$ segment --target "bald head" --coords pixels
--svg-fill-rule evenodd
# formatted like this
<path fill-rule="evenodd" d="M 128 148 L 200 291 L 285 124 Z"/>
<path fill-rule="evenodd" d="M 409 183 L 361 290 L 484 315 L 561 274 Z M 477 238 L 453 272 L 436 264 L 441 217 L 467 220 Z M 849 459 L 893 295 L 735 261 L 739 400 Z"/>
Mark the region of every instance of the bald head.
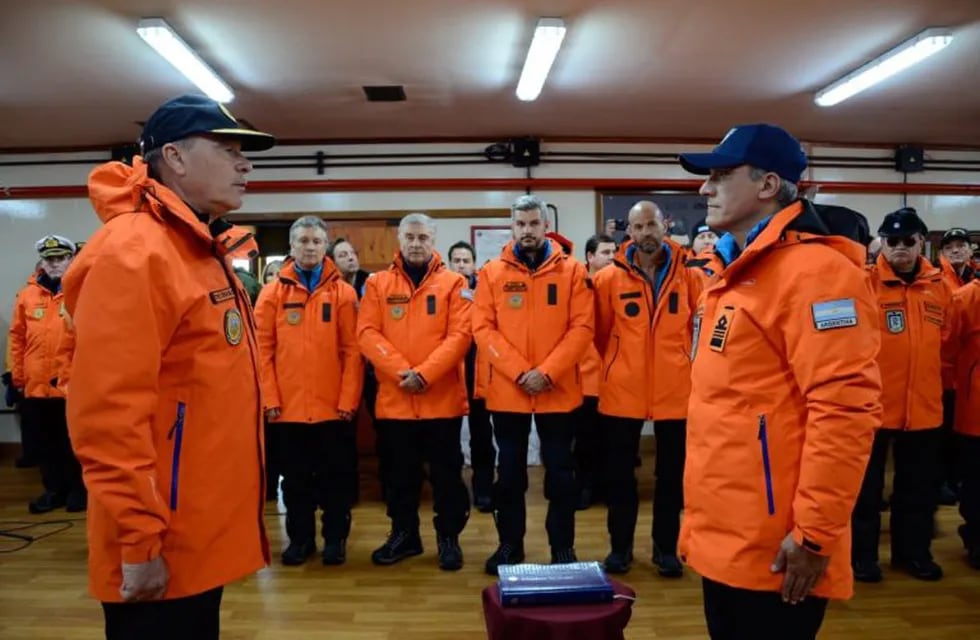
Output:
<path fill-rule="evenodd" d="M 634 244 L 641 251 L 648 254 L 655 254 L 661 249 L 666 228 L 662 211 L 656 204 L 650 201 L 638 201 L 630 210 L 628 216 L 628 233 Z"/>
<path fill-rule="evenodd" d="M 630 210 L 628 214 L 628 222 L 631 224 L 636 220 L 652 217 L 663 222 L 663 215 L 662 211 L 657 204 L 651 201 L 643 200 L 635 203 Z"/>

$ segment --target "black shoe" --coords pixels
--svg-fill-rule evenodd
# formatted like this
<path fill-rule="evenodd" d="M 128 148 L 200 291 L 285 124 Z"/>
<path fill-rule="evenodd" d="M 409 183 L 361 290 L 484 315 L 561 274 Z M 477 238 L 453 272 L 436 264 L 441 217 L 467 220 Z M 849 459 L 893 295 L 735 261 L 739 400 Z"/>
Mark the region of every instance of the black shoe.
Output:
<path fill-rule="evenodd" d="M 283 565 L 290 566 L 298 566 L 304 564 L 306 560 L 316 553 L 316 546 L 314 540 L 310 539 L 301 542 L 291 541 L 283 552 L 281 558 Z"/>
<path fill-rule="evenodd" d="M 628 572 L 633 559 L 633 555 L 632 551 L 616 551 L 614 550 L 605 558 L 604 565 L 606 573 L 619 574 L 624 574 Z"/>
<path fill-rule="evenodd" d="M 485 574 L 497 576 L 499 565 L 511 565 L 523 563 L 525 557 L 523 545 L 512 545 L 508 543 L 501 543 L 493 554 L 486 560 L 485 567 Z"/>
<path fill-rule="evenodd" d="M 943 483 L 940 489 L 939 496 L 939 504 L 945 506 L 955 506 L 957 503 L 959 498 L 955 490 L 947 483 Z"/>
<path fill-rule="evenodd" d="M 418 532 L 396 531 L 390 533 L 388 538 L 384 544 L 373 552 L 371 558 L 373 563 L 377 565 L 391 565 L 410 557 L 423 554 L 423 547 Z"/>
<path fill-rule="evenodd" d="M 474 506 L 480 513 L 489 513 L 493 511 L 492 498 L 488 495 L 476 495 L 474 498 Z"/>
<path fill-rule="evenodd" d="M 683 574 L 683 567 L 677 555 L 664 553 L 660 551 L 658 547 L 654 544 L 654 551 L 652 560 L 653 564 L 658 567 L 657 572 L 661 577 L 672 578 L 680 578 Z"/>
<path fill-rule="evenodd" d="M 580 492 L 577 504 L 576 509 L 580 511 L 589 509 L 593 503 L 593 493 L 591 488 L 585 487 Z"/>
<path fill-rule="evenodd" d="M 30 502 L 28 507 L 31 514 L 43 514 L 66 505 L 66 500 L 64 496 L 50 492 L 46 492 Z"/>
<path fill-rule="evenodd" d="M 869 583 L 878 583 L 882 581 L 883 577 L 882 571 L 878 563 L 872 560 L 854 560 L 852 564 L 854 579 L 860 582 Z"/>
<path fill-rule="evenodd" d="M 894 568 L 903 570 L 916 579 L 926 581 L 939 581 L 943 576 L 943 569 L 931 559 L 924 559 L 920 560 L 912 560 L 901 562 L 892 562 Z"/>
<path fill-rule="evenodd" d="M 68 495 L 66 505 L 66 511 L 73 513 L 85 512 L 87 509 L 87 491 L 83 490 L 77 491 L 71 491 Z"/>
<path fill-rule="evenodd" d="M 558 549 L 552 548 L 551 555 L 551 564 L 565 564 L 579 562 L 573 548 L 568 548 Z"/>
<path fill-rule="evenodd" d="M 346 559 L 346 539 L 341 539 L 334 542 L 325 542 L 324 548 L 322 554 L 322 564 L 325 566 L 333 566 L 345 564 Z"/>
<path fill-rule="evenodd" d="M 962 541 L 967 554 L 967 560 L 968 564 L 971 568 L 980 570 L 980 544 L 971 544 L 967 537 L 967 525 L 963 524 L 958 527 L 958 533 Z"/>
<path fill-rule="evenodd" d="M 437 536 L 438 560 L 439 568 L 445 571 L 456 571 L 461 569 L 463 565 L 463 554 L 457 536 Z"/>

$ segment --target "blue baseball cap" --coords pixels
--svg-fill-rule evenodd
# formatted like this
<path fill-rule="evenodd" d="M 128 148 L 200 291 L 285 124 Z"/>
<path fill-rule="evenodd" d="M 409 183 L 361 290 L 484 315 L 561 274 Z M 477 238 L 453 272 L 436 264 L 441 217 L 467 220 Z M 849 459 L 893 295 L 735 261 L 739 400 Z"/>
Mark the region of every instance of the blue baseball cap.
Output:
<path fill-rule="evenodd" d="M 272 135 L 250 129 L 243 128 L 234 116 L 222 104 L 203 95 L 187 94 L 168 100 L 156 110 L 147 121 L 140 138 L 141 155 L 167 144 L 196 135 L 210 135 L 234 138 L 241 141 L 242 149 L 246 151 L 258 151 L 271 148 L 276 142 Z"/>
<path fill-rule="evenodd" d="M 786 180 L 794 183 L 798 182 L 807 165 L 806 155 L 799 141 L 782 128 L 768 124 L 737 125 L 731 129 L 711 153 L 686 153 L 679 156 L 682 166 L 689 172 L 700 175 L 708 175 L 711 170 L 737 167 L 743 165 L 750 165 L 766 171 L 775 173 Z"/>

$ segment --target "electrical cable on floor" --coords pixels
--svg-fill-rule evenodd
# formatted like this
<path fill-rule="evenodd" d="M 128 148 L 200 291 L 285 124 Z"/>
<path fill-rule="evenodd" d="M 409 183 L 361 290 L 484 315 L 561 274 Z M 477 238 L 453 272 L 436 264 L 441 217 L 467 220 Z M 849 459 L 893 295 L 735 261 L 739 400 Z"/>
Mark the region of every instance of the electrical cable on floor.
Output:
<path fill-rule="evenodd" d="M 17 540 L 20 544 L 10 548 L 4 548 L 0 541 L 0 554 L 20 551 L 28 547 L 35 542 L 68 530 L 73 527 L 75 522 L 84 522 L 86 518 L 74 518 L 72 519 L 51 520 L 38 522 L 24 521 L 0 521 L 0 540 L 6 539 Z M 56 529 L 35 535 L 20 532 L 26 531 L 42 526 L 57 525 Z"/>

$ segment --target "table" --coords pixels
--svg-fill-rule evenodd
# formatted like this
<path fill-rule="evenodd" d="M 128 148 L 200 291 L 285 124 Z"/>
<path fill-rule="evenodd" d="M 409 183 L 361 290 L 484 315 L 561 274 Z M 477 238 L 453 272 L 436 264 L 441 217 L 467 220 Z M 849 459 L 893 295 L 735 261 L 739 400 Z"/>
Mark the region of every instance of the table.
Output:
<path fill-rule="evenodd" d="M 496 583 L 486 588 L 482 592 L 483 608 L 489 640 L 624 640 L 623 631 L 631 618 L 632 603 L 635 593 L 630 587 L 616 581 L 612 581 L 616 595 L 626 597 L 617 598 L 611 603 L 581 605 L 502 607 Z"/>

